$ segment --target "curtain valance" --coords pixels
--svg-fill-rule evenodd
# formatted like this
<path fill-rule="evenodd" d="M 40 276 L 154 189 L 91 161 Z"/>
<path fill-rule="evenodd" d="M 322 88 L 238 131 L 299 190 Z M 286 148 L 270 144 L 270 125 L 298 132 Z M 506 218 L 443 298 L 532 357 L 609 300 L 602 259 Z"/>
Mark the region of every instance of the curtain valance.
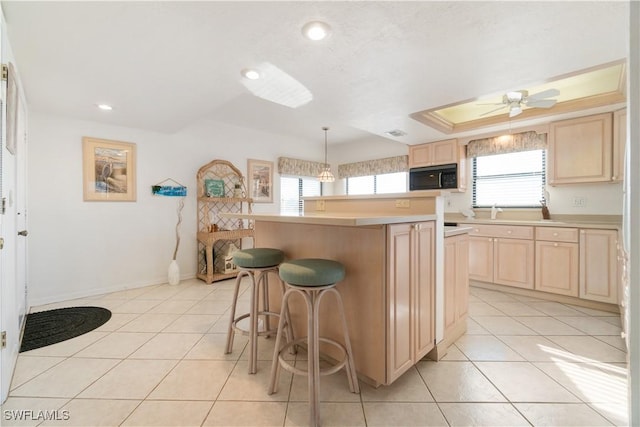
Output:
<path fill-rule="evenodd" d="M 285 157 L 278 157 L 278 170 L 279 174 L 298 176 L 317 177 L 323 169 L 325 165 L 324 163 Z"/>
<path fill-rule="evenodd" d="M 517 152 L 543 149 L 547 148 L 547 133 L 538 133 L 533 131 L 526 132 L 489 138 L 479 139 L 470 141 L 467 147 L 467 157 L 477 157 L 489 155 L 502 154 Z"/>
<path fill-rule="evenodd" d="M 401 155 L 403 156 L 398 156 L 359 162 L 338 165 L 338 178 L 344 178 L 353 177 L 374 175 L 399 172 L 404 172 L 408 171 L 408 155 Z"/>

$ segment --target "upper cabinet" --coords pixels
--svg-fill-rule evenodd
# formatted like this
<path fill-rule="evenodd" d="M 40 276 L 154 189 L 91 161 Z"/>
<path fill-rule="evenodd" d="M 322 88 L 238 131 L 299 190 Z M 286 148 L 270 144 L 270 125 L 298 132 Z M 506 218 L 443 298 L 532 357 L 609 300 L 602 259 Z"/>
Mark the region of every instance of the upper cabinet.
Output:
<path fill-rule="evenodd" d="M 624 176 L 625 153 L 625 149 L 627 133 L 627 108 L 613 112 L 613 156 L 612 181 L 622 181 Z"/>
<path fill-rule="evenodd" d="M 435 142 L 409 146 L 409 168 L 439 165 L 457 163 L 463 155 L 464 147 L 459 146 L 456 139 Z"/>
<path fill-rule="evenodd" d="M 465 146 L 458 144 L 458 139 L 452 139 L 409 146 L 409 168 L 453 164 L 458 164 L 458 190 L 463 192 L 466 188 L 466 161 Z"/>
<path fill-rule="evenodd" d="M 615 180 L 613 176 L 613 115 L 609 113 L 600 114 L 555 122 L 551 123 L 548 154 L 548 181 L 551 185 L 575 183 L 608 182 Z"/>

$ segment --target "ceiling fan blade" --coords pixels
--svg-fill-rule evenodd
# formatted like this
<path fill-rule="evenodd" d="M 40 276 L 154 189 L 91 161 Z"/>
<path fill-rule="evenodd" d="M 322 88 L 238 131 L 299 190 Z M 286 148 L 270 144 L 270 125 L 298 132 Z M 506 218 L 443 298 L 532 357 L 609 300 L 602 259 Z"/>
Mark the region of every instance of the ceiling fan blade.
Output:
<path fill-rule="evenodd" d="M 509 117 L 511 118 L 516 116 L 522 113 L 522 109 L 520 108 L 511 108 L 509 112 Z"/>
<path fill-rule="evenodd" d="M 560 91 L 556 89 L 550 89 L 528 96 L 527 99 L 528 101 L 539 100 L 546 98 L 554 97 L 559 95 Z"/>
<path fill-rule="evenodd" d="M 480 116 L 484 116 L 492 113 L 503 109 L 507 107 L 507 105 L 502 105 L 501 107 L 488 111 L 484 113 L 480 114 Z"/>
<path fill-rule="evenodd" d="M 528 107 L 545 108 L 549 108 L 553 107 L 556 103 L 557 101 L 553 99 L 541 99 L 537 100 L 527 100 L 526 104 Z"/>

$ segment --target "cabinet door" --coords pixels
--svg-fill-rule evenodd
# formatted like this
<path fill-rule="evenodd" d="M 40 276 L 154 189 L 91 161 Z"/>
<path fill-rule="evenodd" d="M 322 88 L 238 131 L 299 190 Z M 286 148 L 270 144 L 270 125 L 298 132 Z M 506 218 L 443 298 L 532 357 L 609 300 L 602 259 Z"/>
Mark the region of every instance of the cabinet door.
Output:
<path fill-rule="evenodd" d="M 417 167 L 437 165 L 457 163 L 459 160 L 461 148 L 459 147 L 456 139 L 450 139 L 452 140 L 447 140 L 410 146 L 409 149 L 409 168 Z"/>
<path fill-rule="evenodd" d="M 409 147 L 409 168 L 427 166 L 431 165 L 432 152 L 432 148 L 431 144 L 422 144 L 418 145 L 413 145 Z"/>
<path fill-rule="evenodd" d="M 493 238 L 488 237 L 470 236 L 469 239 L 469 278 L 475 280 L 486 282 L 493 282 L 494 277 L 493 270 L 494 266 L 493 245 Z"/>
<path fill-rule="evenodd" d="M 613 156 L 612 177 L 612 181 L 622 181 L 624 177 L 625 151 L 627 132 L 626 133 L 627 121 L 627 109 L 623 109 L 618 111 L 614 112 L 613 125 Z"/>
<path fill-rule="evenodd" d="M 433 165 L 448 164 L 457 163 L 459 159 L 458 160 L 458 155 L 459 149 L 456 138 L 451 140 L 448 140 L 431 143 L 432 149 L 432 156 L 431 160 Z"/>
<path fill-rule="evenodd" d="M 457 247 L 455 237 L 449 237 L 444 239 L 444 313 L 444 334 L 446 335 L 448 330 L 454 327 L 457 319 L 456 310 L 456 299 L 457 289 L 456 285 Z"/>
<path fill-rule="evenodd" d="M 617 294 L 618 290 L 617 277 L 617 230 L 581 229 L 580 234 L 580 258 L 579 297 L 586 299 L 614 304 L 618 304 Z"/>
<path fill-rule="evenodd" d="M 528 289 L 533 289 L 534 285 L 533 275 L 534 273 L 534 244 L 533 240 L 510 239 L 494 239 L 494 283 Z"/>
<path fill-rule="evenodd" d="M 435 346 L 434 303 L 434 260 L 435 224 L 431 222 L 415 224 L 412 236 L 414 240 L 412 245 L 414 266 L 413 295 L 413 310 L 412 321 L 414 325 L 413 360 L 415 364 Z"/>
<path fill-rule="evenodd" d="M 451 329 L 457 325 L 460 319 L 464 317 L 468 311 L 469 275 L 468 277 L 469 257 L 469 238 L 467 234 L 450 237 L 444 239 L 444 260 L 445 264 L 444 271 L 444 311 L 444 336 L 446 337 Z"/>
<path fill-rule="evenodd" d="M 411 349 L 413 329 L 411 322 L 411 281 L 413 273 L 410 269 L 413 265 L 411 245 L 412 241 L 411 235 L 413 230 L 412 224 L 394 224 L 388 226 L 389 233 L 388 238 L 389 269 L 388 288 L 388 297 L 387 356 L 388 360 L 387 367 L 387 383 L 391 383 L 414 364 Z"/>
<path fill-rule="evenodd" d="M 595 115 L 551 123 L 550 127 L 548 182 L 553 185 L 557 184 L 610 181 L 612 164 L 612 113 Z"/>
<path fill-rule="evenodd" d="M 468 311 L 469 289 L 469 239 L 468 235 L 462 235 L 457 238 L 456 251 L 456 316 L 457 320 L 467 315 Z"/>
<path fill-rule="evenodd" d="M 536 290 L 577 297 L 578 293 L 578 244 L 574 243 L 543 241 L 536 241 L 536 264 L 535 287 Z"/>

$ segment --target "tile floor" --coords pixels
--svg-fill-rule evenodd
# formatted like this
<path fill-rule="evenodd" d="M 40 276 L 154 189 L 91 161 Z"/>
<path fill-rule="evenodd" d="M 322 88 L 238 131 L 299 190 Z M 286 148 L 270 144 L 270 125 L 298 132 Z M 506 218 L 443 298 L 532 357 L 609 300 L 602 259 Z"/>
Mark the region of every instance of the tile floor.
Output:
<path fill-rule="evenodd" d="M 177 286 L 159 285 L 43 307 L 38 310 L 81 304 L 103 306 L 114 312 L 110 321 L 97 330 L 71 340 L 20 354 L 8 401 L 3 405 L 0 425 L 133 426 L 305 426 L 308 418 L 306 379 L 283 372 L 278 394 L 266 395 L 273 340 L 260 340 L 259 373 L 247 375 L 246 338 L 238 337 L 232 354 L 224 355 L 227 314 L 232 296 L 233 281 L 219 282 L 212 286 L 190 279 Z M 469 330 L 440 362 L 421 361 L 391 386 L 374 389 L 363 383 L 360 395 L 349 393 L 344 374 L 323 377 L 321 388 L 321 411 L 323 426 L 569 426 L 627 425 L 626 357 L 618 315 L 471 287 Z M 305 363 L 304 354 L 298 354 L 296 363 Z M 246 291 L 241 297 L 244 305 L 249 304 Z"/>

